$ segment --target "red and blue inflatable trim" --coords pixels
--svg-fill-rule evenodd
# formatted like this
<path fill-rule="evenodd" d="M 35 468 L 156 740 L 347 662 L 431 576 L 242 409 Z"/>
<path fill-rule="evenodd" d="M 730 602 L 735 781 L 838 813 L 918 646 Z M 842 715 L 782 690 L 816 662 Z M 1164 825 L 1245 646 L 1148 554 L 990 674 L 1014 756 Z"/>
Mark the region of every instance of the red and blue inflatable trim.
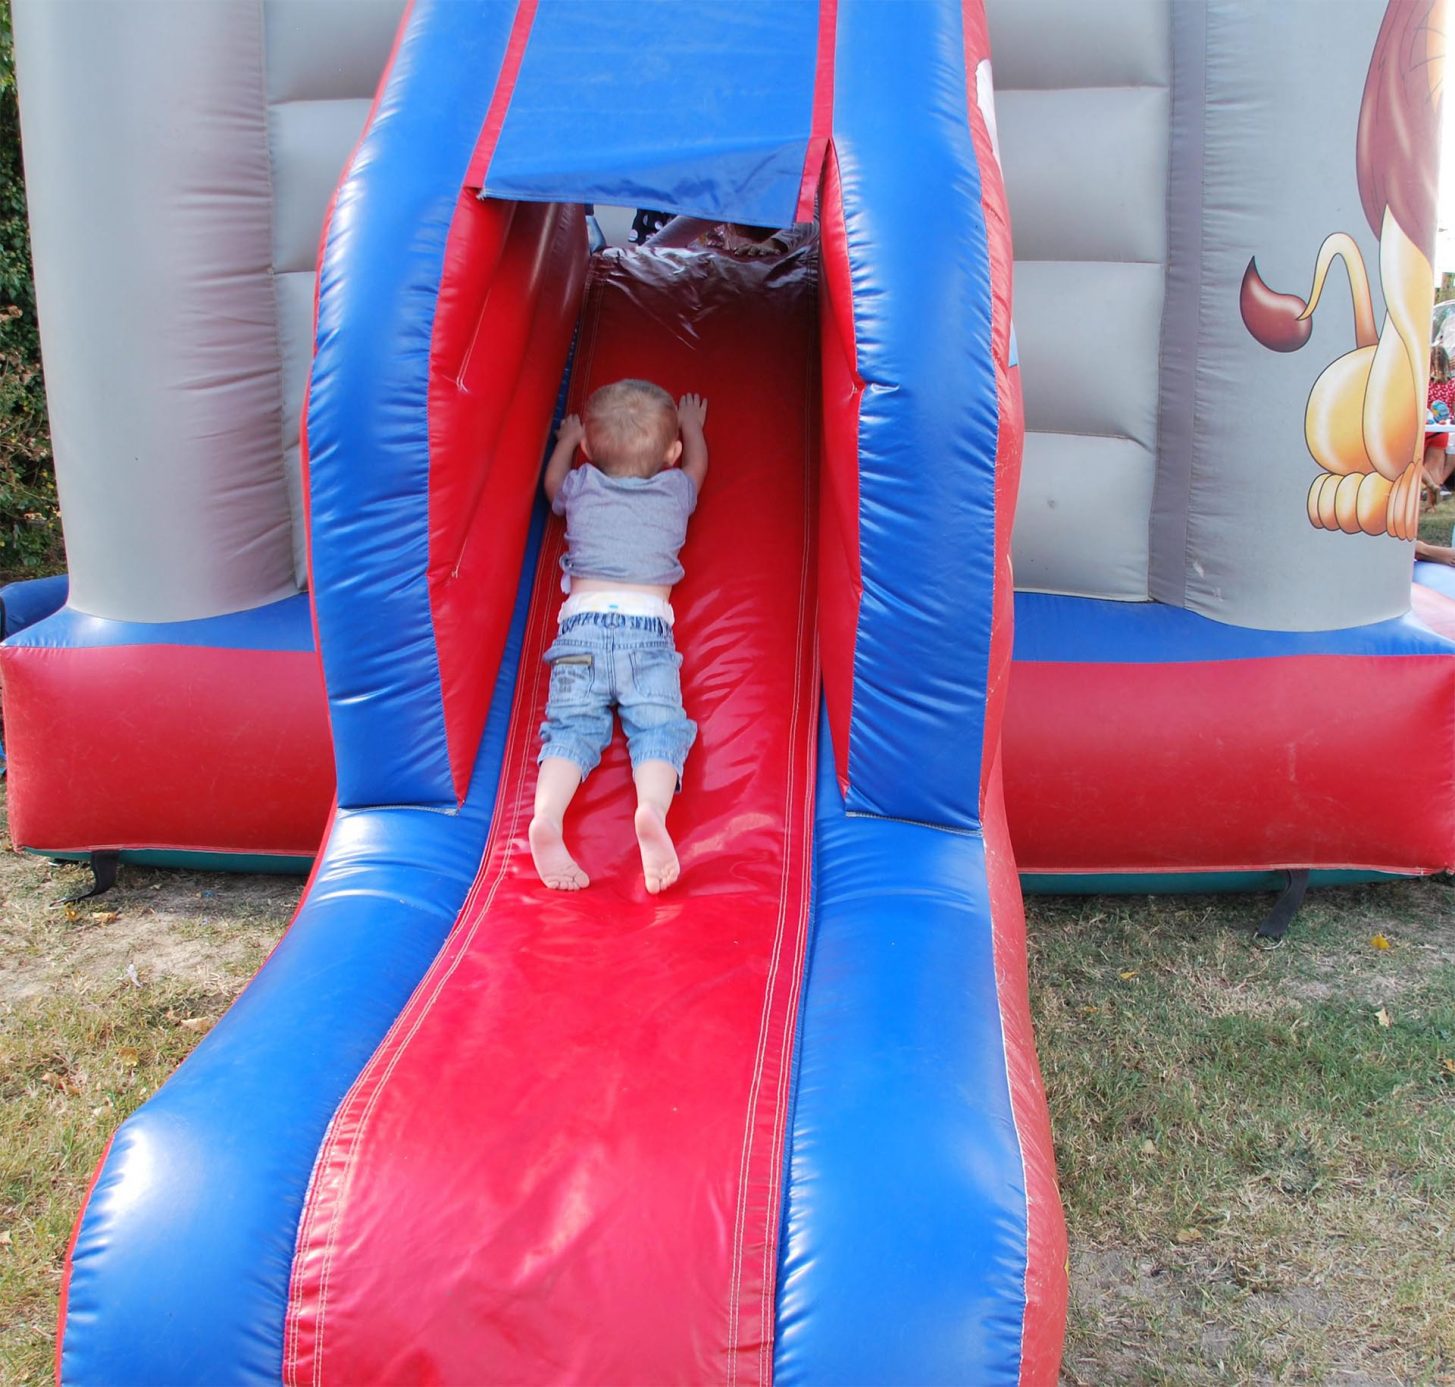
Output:
<path fill-rule="evenodd" d="M 1319 656 L 1455 656 L 1455 644 L 1412 615 L 1340 630 L 1274 631 L 1224 624 L 1190 611 L 1153 602 L 1133 603 L 1024 592 L 1016 593 L 1014 658 L 1017 663 L 1076 663 L 1152 665 Z M 1452 596 L 1455 592 L 1455 570 L 1444 570 L 1451 574 Z"/>
<path fill-rule="evenodd" d="M 162 1090 L 118 1130 L 82 1215 L 67 1270 L 61 1380 L 147 1387 L 158 1382 L 278 1383 L 282 1376 L 284 1326 L 296 1233 L 317 1152 L 333 1113 L 438 951 L 475 877 L 494 806 L 530 591 L 528 579 L 517 594 L 509 638 L 469 796 L 457 815 L 390 807 L 337 812 L 292 925 L 255 980 Z M 536 516 L 523 572 L 532 575 L 544 516 Z M 165 1333 L 138 1330 L 158 1323 L 158 1306 L 165 1306 Z"/>
<path fill-rule="evenodd" d="M 1025 985 L 1023 916 L 996 793 L 988 803 L 987 836 L 846 814 L 824 727 L 816 806 L 813 932 L 800 1020 L 778 1283 L 774 1381 L 783 1387 L 822 1382 L 963 1382 L 995 1387 L 1054 1381 L 1065 1313 L 1065 1242 L 1045 1108 L 1032 1046 Z M 955 1333 L 973 1305 L 975 1334 Z"/>
<path fill-rule="evenodd" d="M 1229 626 L 1168 606 L 1020 594 L 1016 601 L 1016 651 L 1004 736 L 1007 810 L 1020 869 L 1029 874 L 1237 873 L 1303 869 L 1408 874 L 1455 866 L 1455 644 L 1414 615 L 1340 631 L 1274 632 Z"/>
<path fill-rule="evenodd" d="M 200 620 L 162 623 L 112 621 L 65 608 L 10 638 L 0 650 L 11 757 L 10 828 L 16 844 L 43 852 L 158 851 L 295 858 L 316 853 L 333 795 L 333 770 L 318 661 L 313 649 L 306 596 L 301 595 L 252 610 Z"/>

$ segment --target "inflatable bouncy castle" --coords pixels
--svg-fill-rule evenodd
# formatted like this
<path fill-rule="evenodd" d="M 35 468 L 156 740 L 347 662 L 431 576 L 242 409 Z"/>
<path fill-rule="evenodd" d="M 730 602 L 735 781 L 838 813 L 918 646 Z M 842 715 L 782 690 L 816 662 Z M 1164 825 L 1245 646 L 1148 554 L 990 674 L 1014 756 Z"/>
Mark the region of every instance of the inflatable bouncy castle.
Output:
<path fill-rule="evenodd" d="M 260 974 L 172 1080 L 115 1134 L 80 1217 L 66 1272 L 57 1373 L 76 1382 L 1054 1382 L 1065 1307 L 1065 1244 L 1027 1007 L 1020 885 L 1264 881 L 1291 872 L 1419 873 L 1455 863 L 1455 604 L 1410 578 L 1428 310 L 1443 4 L 1368 0 L 1310 10 L 1225 0 L 896 4 L 865 0 L 747 6 L 462 0 L 171 3 L 13 0 L 37 279 L 71 577 L 67 604 L 0 647 L 16 843 L 55 856 L 313 866 L 295 921 Z M 568 897 L 541 889 L 524 845 L 563 537 L 537 496 L 552 421 L 597 385 L 630 373 L 709 396 L 713 470 L 675 592 L 687 704 L 702 731 L 674 817 L 684 878 L 651 898 L 634 872 L 624 752 L 616 745 L 574 809 L 574 841 L 593 885 Z M 761 227 L 816 221 L 817 243 L 778 258 L 629 247 L 588 255 L 585 204 L 642 207 Z"/>

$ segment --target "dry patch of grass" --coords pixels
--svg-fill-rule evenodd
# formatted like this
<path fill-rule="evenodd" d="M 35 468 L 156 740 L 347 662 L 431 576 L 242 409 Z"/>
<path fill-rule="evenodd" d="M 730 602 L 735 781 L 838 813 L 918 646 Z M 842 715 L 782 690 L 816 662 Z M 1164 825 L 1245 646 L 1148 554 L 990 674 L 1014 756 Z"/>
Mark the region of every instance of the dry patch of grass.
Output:
<path fill-rule="evenodd" d="M 0 1341 L 0 1381 L 41 1383 L 49 1377 L 62 1261 L 84 1187 L 116 1125 L 164 1081 L 226 1007 L 236 989 L 199 990 L 179 980 L 101 986 L 80 977 L 45 996 L 0 1006 L 0 1099 L 6 1113 L 0 1135 Z"/>
<path fill-rule="evenodd" d="M 1448 544 L 1451 539 L 1451 528 L 1455 526 L 1455 496 L 1446 496 L 1440 500 L 1440 504 L 1431 506 L 1420 517 L 1420 537 L 1427 544 Z"/>
<path fill-rule="evenodd" d="M 274 941 L 297 901 L 302 883 L 297 877 L 247 876 L 123 868 L 116 888 L 104 896 L 67 907 L 59 902 L 90 887 L 90 873 L 82 867 L 59 864 L 6 852 L 0 863 L 0 1002 L 13 1004 L 44 995 L 78 976 L 98 985 L 130 981 L 128 970 L 136 970 L 156 982 L 179 979 L 208 988 L 221 987 L 227 979 L 246 978 L 257 965 L 259 949 Z M 6 823 L 0 806 L 0 834 Z"/>
<path fill-rule="evenodd" d="M 302 886 L 298 878 L 238 877 L 125 869 L 115 891 L 67 909 L 60 900 L 87 888 L 88 872 L 0 851 L 0 1224 L 0 1383 L 39 1384 L 51 1381 L 57 1299 L 66 1247 L 88 1181 L 115 1127 L 170 1075 L 230 1003 L 285 926 Z"/>
<path fill-rule="evenodd" d="M 1313 893 L 1284 948 L 1265 953 L 1248 937 L 1267 899 L 1236 897 L 1031 902 L 1033 999 L 1073 1251 L 1066 1377 L 1068 1383 L 1191 1384 L 1232 1382 L 1439 1383 L 1455 1376 L 1455 1041 L 1455 891 L 1440 882 L 1410 882 Z"/>
<path fill-rule="evenodd" d="M 1455 527 L 1455 495 L 1443 497 L 1439 504 L 1422 513 L 1419 524 L 1419 538 L 1429 543 L 1445 546 L 1452 545 L 1452 527 Z"/>

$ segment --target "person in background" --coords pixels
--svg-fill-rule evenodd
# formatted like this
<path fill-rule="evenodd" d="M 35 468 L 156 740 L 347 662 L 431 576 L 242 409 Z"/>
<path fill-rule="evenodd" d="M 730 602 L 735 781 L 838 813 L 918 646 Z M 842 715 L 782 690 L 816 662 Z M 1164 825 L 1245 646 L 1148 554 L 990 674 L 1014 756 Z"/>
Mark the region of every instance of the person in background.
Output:
<path fill-rule="evenodd" d="M 649 242 L 662 228 L 673 220 L 674 215 L 670 212 L 644 208 L 638 208 L 632 223 L 629 240 L 632 245 L 643 245 Z"/>
<path fill-rule="evenodd" d="M 1422 479 L 1426 506 L 1437 504 L 1444 487 L 1455 467 L 1455 459 L 1448 453 L 1450 432 L 1427 433 L 1425 439 Z M 1427 417 L 1435 421 L 1434 406 L 1438 403 L 1443 405 L 1446 420 L 1455 412 L 1455 380 L 1451 377 L 1449 357 L 1445 349 L 1437 345 L 1431 348 L 1430 373 L 1427 395 Z"/>

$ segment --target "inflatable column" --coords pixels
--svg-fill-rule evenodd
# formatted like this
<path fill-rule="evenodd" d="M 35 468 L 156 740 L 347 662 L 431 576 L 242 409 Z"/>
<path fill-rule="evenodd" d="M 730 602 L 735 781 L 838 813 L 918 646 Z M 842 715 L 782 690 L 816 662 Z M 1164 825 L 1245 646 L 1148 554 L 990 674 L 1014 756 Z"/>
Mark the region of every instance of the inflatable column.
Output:
<path fill-rule="evenodd" d="M 332 789 L 332 763 L 304 587 L 306 562 L 299 465 L 301 402 L 312 342 L 314 271 L 324 205 L 366 116 L 400 11 L 396 0 L 320 4 L 19 2 L 14 17 L 29 202 L 51 424 L 71 579 L 69 607 L 11 642 L 3 653 L 12 835 L 19 845 L 60 853 L 112 849 L 172 862 L 180 851 L 230 865 L 305 864 L 321 837 Z"/>

